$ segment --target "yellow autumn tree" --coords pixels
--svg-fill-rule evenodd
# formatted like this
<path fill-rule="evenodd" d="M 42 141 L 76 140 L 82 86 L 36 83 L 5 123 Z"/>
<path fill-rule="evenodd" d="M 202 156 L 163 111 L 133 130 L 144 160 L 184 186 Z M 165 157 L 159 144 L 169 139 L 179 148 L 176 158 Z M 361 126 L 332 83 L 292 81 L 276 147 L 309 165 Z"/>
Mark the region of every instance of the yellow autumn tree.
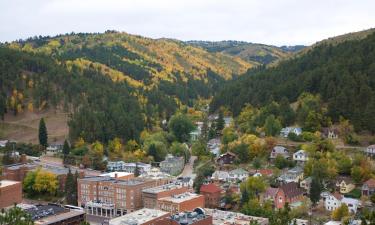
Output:
<path fill-rule="evenodd" d="M 33 187 L 37 192 L 44 193 L 54 194 L 57 190 L 58 185 L 57 176 L 52 173 L 46 171 L 40 170 L 38 170 L 38 171 L 35 178 L 35 182 Z"/>
<path fill-rule="evenodd" d="M 108 145 L 109 157 L 111 160 L 115 159 L 123 157 L 122 156 L 123 150 L 123 146 L 120 139 L 118 138 L 114 138 L 113 140 L 109 141 Z"/>
<path fill-rule="evenodd" d="M 336 221 L 340 221 L 344 218 L 348 216 L 349 216 L 349 212 L 348 208 L 346 204 L 341 204 L 341 206 L 336 209 L 332 212 L 332 219 Z"/>

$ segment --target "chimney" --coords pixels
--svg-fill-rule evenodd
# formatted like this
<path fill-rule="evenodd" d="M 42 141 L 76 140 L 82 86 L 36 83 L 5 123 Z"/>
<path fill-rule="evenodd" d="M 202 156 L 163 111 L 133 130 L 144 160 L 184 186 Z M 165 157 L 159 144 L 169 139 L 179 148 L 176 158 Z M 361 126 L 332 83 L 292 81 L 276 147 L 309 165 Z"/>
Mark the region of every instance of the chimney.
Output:
<path fill-rule="evenodd" d="M 118 174 L 116 172 L 115 174 L 115 179 L 119 178 L 118 177 Z"/>

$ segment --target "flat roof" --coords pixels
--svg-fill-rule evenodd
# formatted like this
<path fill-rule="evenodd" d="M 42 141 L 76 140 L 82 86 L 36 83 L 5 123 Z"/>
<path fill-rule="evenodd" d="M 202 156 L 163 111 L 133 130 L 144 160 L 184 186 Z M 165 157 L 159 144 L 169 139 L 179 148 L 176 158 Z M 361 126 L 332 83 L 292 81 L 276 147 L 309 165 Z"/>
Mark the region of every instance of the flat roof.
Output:
<path fill-rule="evenodd" d="M 182 186 L 174 183 L 168 183 L 170 184 L 161 185 L 163 186 L 158 186 L 150 188 L 144 189 L 143 192 L 148 193 L 158 193 L 171 190 L 182 188 Z"/>
<path fill-rule="evenodd" d="M 6 187 L 7 186 L 11 186 L 19 183 L 21 182 L 9 180 L 1 180 L 0 183 L 0 188 Z"/>
<path fill-rule="evenodd" d="M 69 210 L 71 211 L 59 214 L 46 217 L 39 220 L 34 221 L 34 224 L 37 225 L 44 225 L 53 224 L 57 222 L 62 221 L 67 219 L 85 214 L 86 213 L 82 210 Z"/>
<path fill-rule="evenodd" d="M 117 177 L 122 177 L 132 175 L 132 173 L 125 172 L 121 172 L 113 171 L 115 172 L 111 172 L 99 175 L 99 176 L 104 177 L 108 177 L 115 178 L 117 173 Z"/>
<path fill-rule="evenodd" d="M 108 176 L 95 176 L 93 177 L 88 177 L 82 178 L 79 180 L 84 181 L 90 181 L 97 182 L 106 181 L 123 185 L 127 185 L 129 186 L 134 185 L 138 185 L 146 182 L 143 180 L 138 179 L 134 178 L 129 180 L 122 180 L 116 179 L 112 177 Z"/>
<path fill-rule="evenodd" d="M 144 208 L 127 214 L 120 217 L 114 218 L 109 221 L 109 225 L 127 225 L 142 224 L 152 220 L 155 219 L 169 215 L 169 213 L 161 210 L 156 209 L 152 209 Z"/>
<path fill-rule="evenodd" d="M 196 198 L 203 196 L 195 193 L 186 192 L 181 194 L 180 194 L 162 198 L 159 200 L 166 201 L 167 201 L 175 203 L 179 203 Z"/>

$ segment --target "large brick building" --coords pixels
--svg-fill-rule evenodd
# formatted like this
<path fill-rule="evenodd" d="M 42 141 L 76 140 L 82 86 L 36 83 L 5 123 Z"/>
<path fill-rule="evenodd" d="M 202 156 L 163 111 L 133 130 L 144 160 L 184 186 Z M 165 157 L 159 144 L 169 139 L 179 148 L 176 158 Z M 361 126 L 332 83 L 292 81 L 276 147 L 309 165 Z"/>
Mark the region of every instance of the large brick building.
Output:
<path fill-rule="evenodd" d="M 298 202 L 302 201 L 303 199 L 304 190 L 300 188 L 298 184 L 294 182 L 292 182 L 283 185 L 279 187 L 277 191 L 274 199 L 274 203 L 275 207 L 279 209 L 284 207 L 286 203 L 292 204 Z"/>
<path fill-rule="evenodd" d="M 158 209 L 159 209 L 172 213 L 177 213 L 187 211 L 191 211 L 195 209 L 196 208 L 203 208 L 204 206 L 204 196 L 202 195 L 197 194 L 188 192 L 180 194 L 171 196 L 159 199 L 158 198 L 157 205 Z"/>
<path fill-rule="evenodd" d="M 188 187 L 180 185 L 180 184 L 173 183 L 169 183 L 164 185 L 146 189 L 145 188 L 142 192 L 143 203 L 143 207 L 154 209 L 152 208 L 157 208 L 157 201 L 158 199 L 170 196 L 184 193 L 188 191 Z"/>
<path fill-rule="evenodd" d="M 22 202 L 22 186 L 21 182 L 8 180 L 1 180 L 0 183 L 0 209 L 8 207 L 14 205 L 16 202 L 17 204 Z"/>
<path fill-rule="evenodd" d="M 208 208 L 215 208 L 219 207 L 221 198 L 221 192 L 222 192 L 221 188 L 214 184 L 215 183 L 209 183 L 211 184 L 206 184 L 201 186 L 200 191 L 200 195 L 201 193 L 204 197 L 205 199 L 205 207 Z"/>
<path fill-rule="evenodd" d="M 3 179 L 18 181 L 23 181 L 24 178 L 28 172 L 33 170 L 38 166 L 34 164 L 27 164 L 17 163 L 19 164 L 14 164 L 8 165 L 3 167 L 3 172 L 2 170 L 3 175 Z"/>
<path fill-rule="evenodd" d="M 90 177 L 78 179 L 78 205 L 85 208 L 87 214 L 90 214 L 102 216 L 111 217 L 125 214 L 142 208 L 142 190 L 149 188 L 166 184 L 169 180 L 134 178 L 135 179 L 124 180 L 120 177 L 102 176 L 97 177 Z"/>

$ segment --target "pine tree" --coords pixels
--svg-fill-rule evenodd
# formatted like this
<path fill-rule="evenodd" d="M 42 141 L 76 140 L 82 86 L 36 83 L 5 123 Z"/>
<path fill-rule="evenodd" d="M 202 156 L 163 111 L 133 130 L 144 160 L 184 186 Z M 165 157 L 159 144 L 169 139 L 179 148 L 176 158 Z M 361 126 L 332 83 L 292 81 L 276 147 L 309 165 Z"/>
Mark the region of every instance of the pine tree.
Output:
<path fill-rule="evenodd" d="M 311 182 L 310 193 L 310 199 L 314 206 L 319 201 L 321 192 L 322 190 L 322 186 L 318 178 L 313 177 Z"/>
<path fill-rule="evenodd" d="M 73 192 L 74 184 L 74 177 L 72 173 L 71 172 L 70 167 L 66 178 L 65 187 L 65 192 L 67 204 L 74 204 L 74 203 L 76 200 Z"/>
<path fill-rule="evenodd" d="M 44 119 L 45 118 L 41 118 L 39 125 L 39 141 L 40 145 L 46 148 L 48 144 L 48 135 L 46 125 Z"/>
<path fill-rule="evenodd" d="M 219 113 L 218 117 L 216 121 L 216 130 L 218 133 L 222 131 L 225 125 L 225 123 L 223 113 L 222 111 L 219 111 Z"/>
<path fill-rule="evenodd" d="M 68 156 L 70 152 L 70 148 L 69 144 L 67 140 L 64 141 L 63 150 L 63 163 L 65 164 L 69 163 L 67 161 L 67 156 Z"/>

